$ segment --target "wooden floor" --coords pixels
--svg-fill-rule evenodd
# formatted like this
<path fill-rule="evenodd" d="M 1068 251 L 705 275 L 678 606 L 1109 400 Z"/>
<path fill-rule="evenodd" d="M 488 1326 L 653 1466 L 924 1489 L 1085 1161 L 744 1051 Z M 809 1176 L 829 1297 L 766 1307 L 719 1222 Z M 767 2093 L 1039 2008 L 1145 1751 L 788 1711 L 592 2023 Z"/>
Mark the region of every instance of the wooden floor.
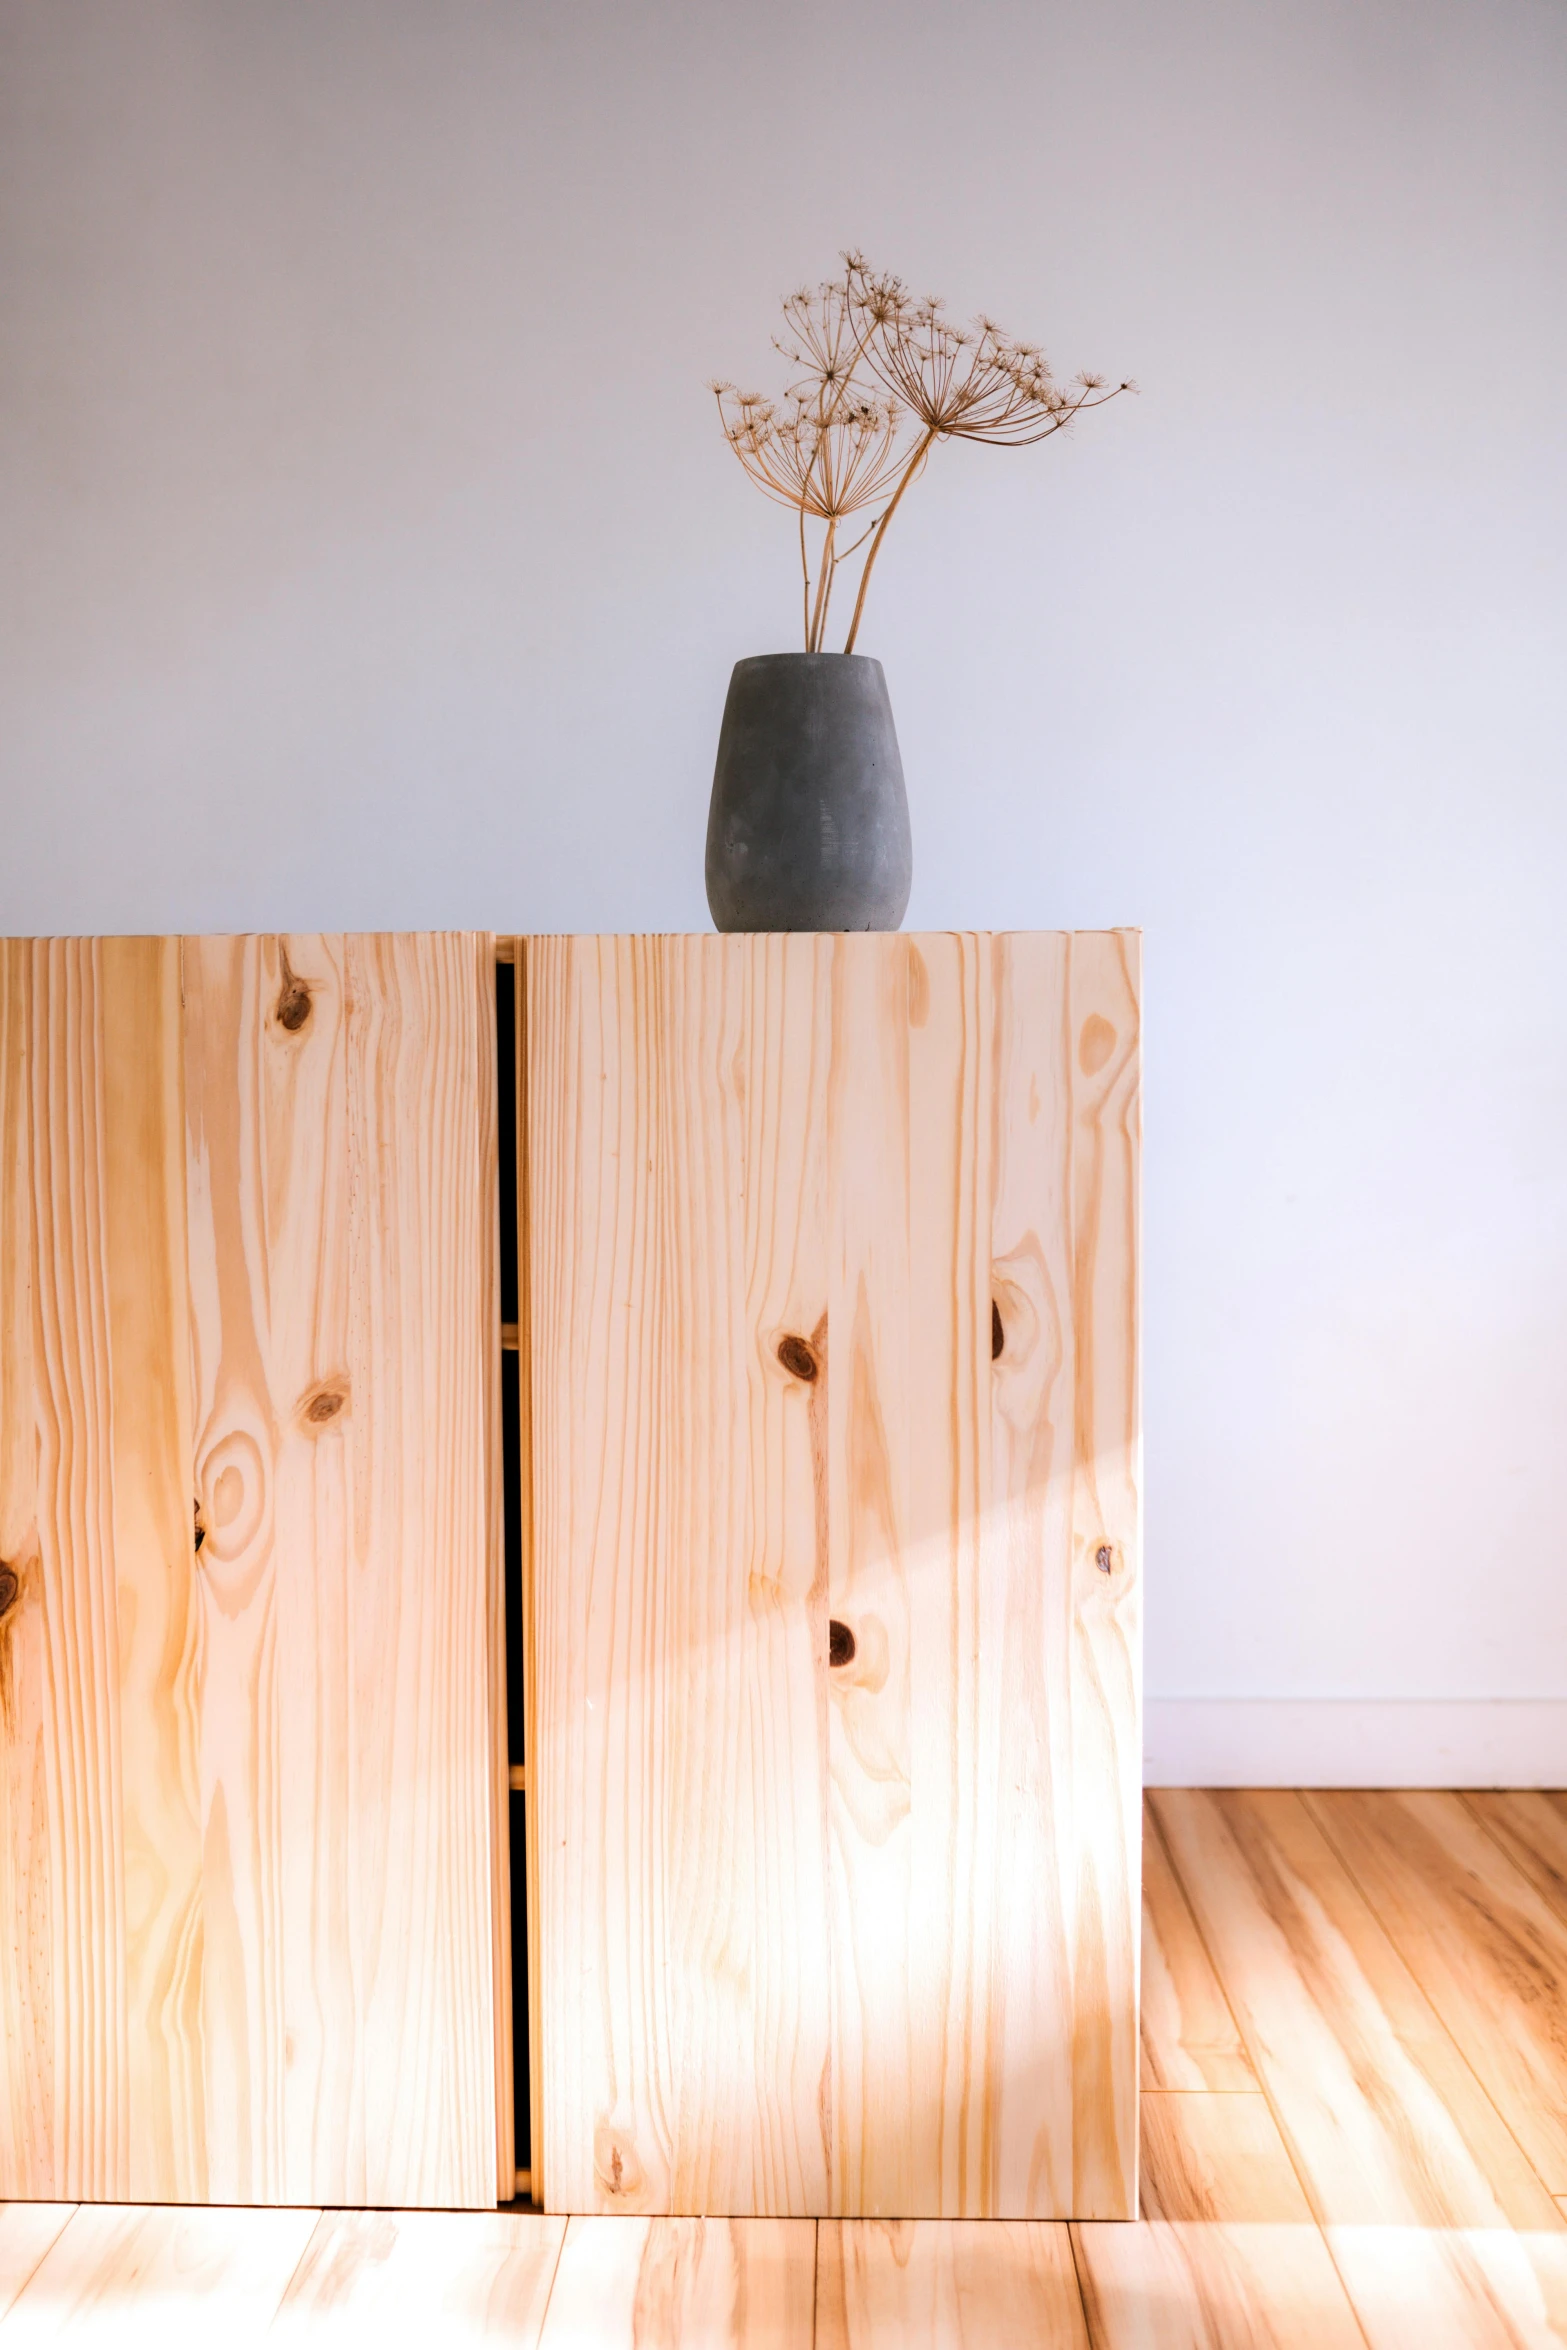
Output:
<path fill-rule="evenodd" d="M 203 2345 L 507 2341 L 561 2350 L 893 2345 L 1137 2349 L 1487 2350 L 1487 2346 L 1567 2344 L 1567 1795 L 1163 1792 L 1149 1797 L 1145 1851 L 1142 2213 L 1137 2225 L 725 2222 L 61 2205 L 0 2206 L 0 2350 L 54 2340 Z"/>

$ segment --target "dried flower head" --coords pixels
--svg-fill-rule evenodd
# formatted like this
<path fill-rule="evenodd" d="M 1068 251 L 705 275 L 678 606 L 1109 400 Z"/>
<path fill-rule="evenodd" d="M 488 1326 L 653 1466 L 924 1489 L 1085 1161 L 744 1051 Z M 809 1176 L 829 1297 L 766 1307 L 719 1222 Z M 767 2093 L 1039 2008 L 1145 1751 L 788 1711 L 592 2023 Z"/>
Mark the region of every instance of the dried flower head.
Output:
<path fill-rule="evenodd" d="M 860 372 L 864 343 L 846 267 L 845 277 L 793 293 L 783 303 L 785 330 L 774 346 L 798 373 L 777 403 L 722 383 L 713 385 L 726 438 L 746 470 L 766 494 L 798 512 L 806 650 L 821 650 L 837 568 L 865 542 L 868 532 L 843 549 L 838 538 L 840 522 L 886 500 L 902 472 L 902 417 L 898 402 Z M 814 594 L 806 532 L 807 518 L 822 525 Z"/>
<path fill-rule="evenodd" d="M 869 370 L 933 438 L 961 437 L 1001 445 L 1027 445 L 1060 430 L 1082 411 L 1132 388 L 1128 383 L 1109 387 L 1101 376 L 1081 375 L 1069 386 L 1059 385 L 1039 347 L 1010 336 L 994 321 L 981 315 L 970 331 L 954 324 L 939 296 L 914 301 L 900 279 L 872 274 L 862 262 L 845 264 L 849 314 L 860 323 L 860 346 Z"/>
<path fill-rule="evenodd" d="M 717 397 L 725 436 L 741 463 L 766 494 L 821 521 L 836 521 L 878 501 L 896 474 L 901 416 L 897 404 L 874 388 L 853 387 L 842 396 L 824 397 L 825 386 L 794 385 L 778 403 L 718 382 L 711 387 Z"/>
<path fill-rule="evenodd" d="M 854 648 L 874 561 L 897 507 L 938 440 L 965 439 L 997 445 L 1030 445 L 1064 428 L 1079 414 L 1135 387 L 1086 373 L 1061 386 L 1038 346 L 1012 337 L 986 317 L 967 329 L 953 323 L 941 298 L 913 299 L 900 279 L 873 271 L 859 252 L 847 252 L 841 277 L 789 295 L 783 305 L 785 331 L 774 346 L 799 372 L 778 404 L 726 384 L 714 384 L 726 439 L 759 487 L 799 513 L 807 651 L 821 648 L 836 568 L 869 541 L 845 652 Z M 885 500 L 882 511 L 850 548 L 837 547 L 838 522 Z M 812 598 L 806 531 L 807 516 L 824 525 L 815 594 Z"/>

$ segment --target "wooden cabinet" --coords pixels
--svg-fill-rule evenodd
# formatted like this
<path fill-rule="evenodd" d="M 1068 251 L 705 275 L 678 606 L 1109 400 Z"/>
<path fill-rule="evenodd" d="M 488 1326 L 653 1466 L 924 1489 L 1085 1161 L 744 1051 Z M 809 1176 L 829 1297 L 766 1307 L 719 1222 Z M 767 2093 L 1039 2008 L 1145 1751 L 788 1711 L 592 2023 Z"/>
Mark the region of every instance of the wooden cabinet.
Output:
<path fill-rule="evenodd" d="M 563 938 L 521 942 L 534 1675 L 529 1773 L 536 1823 L 544 2199 L 551 2210 L 1128 2218 L 1136 2213 L 1140 1539 L 1137 1338 L 1138 940 L 1118 934 Z"/>
<path fill-rule="evenodd" d="M 1136 2205 L 1140 1526 L 1137 1397 L 1138 941 L 1115 934 L 537 938 L 503 945 L 517 977 L 519 1587 L 524 1634 L 527 1941 L 534 2188 L 555 2211 L 1129 2217 Z M 510 2196 L 514 2171 L 494 939 L 464 935 L 0 942 L 0 2197 L 481 2205 Z"/>
<path fill-rule="evenodd" d="M 0 2196 L 489 2205 L 512 2163 L 504 2018 L 505 1848 L 497 1825 L 496 1624 L 500 1593 L 491 1465 L 498 1415 L 492 941 L 470 936 L 3 942 L 0 966 Z"/>

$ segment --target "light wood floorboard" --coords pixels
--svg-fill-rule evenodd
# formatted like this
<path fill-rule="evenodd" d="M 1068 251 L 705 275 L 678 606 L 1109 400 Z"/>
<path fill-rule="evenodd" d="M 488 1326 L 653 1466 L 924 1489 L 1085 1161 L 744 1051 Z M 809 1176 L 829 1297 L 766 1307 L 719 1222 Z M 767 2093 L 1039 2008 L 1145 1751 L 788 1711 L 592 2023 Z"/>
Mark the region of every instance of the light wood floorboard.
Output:
<path fill-rule="evenodd" d="M 1318 1793 L 1305 1798 L 1406 1963 L 1553 2195 L 1567 2192 L 1567 1910 L 1552 1906 L 1456 1794 L 1403 1791 L 1377 1794 Z"/>
<path fill-rule="evenodd" d="M 1258 2085 L 1237 2026 L 1170 1860 L 1151 1808 L 1145 1801 L 1143 1831 L 1141 2030 L 1141 2083 L 1144 2091 L 1255 2091 Z"/>
<path fill-rule="evenodd" d="M 377 2350 L 404 2340 L 448 2347 L 499 2341 L 533 2350 L 539 2341 L 567 2223 L 564 2219 L 515 2213 L 373 2212 L 331 2211 L 322 2215 L 287 2291 L 273 2331 L 279 2344 Z"/>
<path fill-rule="evenodd" d="M 816 2223 L 796 2220 L 589 2217 L 573 2218 L 567 2226 L 542 2337 L 543 2350 L 661 2350 L 664 2345 L 697 2350 L 812 2350 Z"/>
<path fill-rule="evenodd" d="M 32 2350 L 36 2344 L 113 2345 L 118 2350 L 241 2350 L 264 2339 L 320 2215 L 310 2209 L 107 2205 L 83 2205 L 69 2217 L 0 2323 L 2 2350 Z"/>
<path fill-rule="evenodd" d="M 1161 1791 L 1152 1804 L 1317 2221 L 1323 2230 L 1372 2350 L 1567 2343 L 1567 2232 L 1549 2194 L 1303 1799 L 1290 1791 Z"/>
<path fill-rule="evenodd" d="M 0 2206 L 0 2318 L 11 2307 L 76 2209 L 72 2203 L 13 2203 Z"/>
<path fill-rule="evenodd" d="M 1073 2230 L 1082 2286 L 1096 2350 L 1207 2350 L 1210 2345 L 1241 2343 L 1268 2350 L 1364 2350 L 1360 2328 L 1264 2096 L 1253 2094 L 1146 2093 L 1143 2103 L 1141 2199 L 1143 2221 L 1130 2227 L 1095 2222 Z"/>
<path fill-rule="evenodd" d="M 816 2350 L 998 2350 L 998 2345 L 1027 2344 L 1031 2350 L 1089 2350 L 1087 2333 L 1066 2224 L 1048 2222 L 822 2221 L 818 2227 Z"/>
<path fill-rule="evenodd" d="M 1460 1799 L 1514 1861 L 1559 1916 L 1567 1915 L 1567 1795 L 1537 1791 L 1469 1792 Z"/>

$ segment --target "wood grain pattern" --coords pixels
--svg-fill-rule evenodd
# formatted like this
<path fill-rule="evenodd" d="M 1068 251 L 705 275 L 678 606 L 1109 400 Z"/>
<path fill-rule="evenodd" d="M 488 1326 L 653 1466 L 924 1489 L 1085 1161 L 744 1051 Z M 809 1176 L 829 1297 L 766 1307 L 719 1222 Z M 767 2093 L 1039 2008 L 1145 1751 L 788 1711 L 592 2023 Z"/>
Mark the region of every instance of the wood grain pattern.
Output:
<path fill-rule="evenodd" d="M 1313 1792 L 1305 1798 L 1442 2021 L 1473 2067 L 1548 2189 L 1567 2193 L 1567 1917 L 1542 1896 L 1457 1795 L 1429 1791 L 1352 1795 Z"/>
<path fill-rule="evenodd" d="M 1567 1794 L 1530 1790 L 1466 1793 L 1460 1799 L 1558 1915 L 1567 1914 Z"/>
<path fill-rule="evenodd" d="M 205 1965 L 202 2038 L 216 2119 L 210 2164 L 212 2195 L 240 2202 L 306 2194 L 314 2156 L 347 2179 L 356 2165 L 346 2113 L 358 2026 L 350 1956 L 351 1881 L 342 1804 L 320 1791 L 351 1789 L 356 1762 L 348 1693 L 335 1685 L 352 1652 L 347 1593 L 352 1497 L 344 1424 L 327 1406 L 348 1409 L 348 1171 L 343 942 L 193 938 L 186 957 L 191 1313 L 196 1407 L 195 1492 L 201 1511 Z M 291 2034 L 302 2129 L 289 2145 L 285 2034 Z M 322 1946 L 322 1982 L 310 1982 L 311 1940 Z M 305 1947 L 286 1931 L 289 1914 L 305 1924 Z M 285 1772 L 282 1707 L 291 1711 Z"/>
<path fill-rule="evenodd" d="M 456 2346 L 497 2340 L 532 2350 L 539 2340 L 565 2228 L 564 2220 L 508 2213 L 338 2212 L 323 2213 L 289 2286 L 271 2333 L 279 2349 L 321 2343 L 339 2350 L 385 2350 L 385 2345 L 414 2342 Z"/>
<path fill-rule="evenodd" d="M 1230 2010 L 1168 1857 L 1153 1814 L 1145 1805 L 1142 1853 L 1142 1972 L 1140 2009 L 1143 2089 L 1147 2091 L 1254 2091 L 1258 2084 Z"/>
<path fill-rule="evenodd" d="M 808 2222 L 769 2220 L 638 2219 L 579 2216 L 568 2222 L 542 2334 L 542 2350 L 662 2350 L 677 2343 L 681 2350 L 812 2350 L 816 2229 Z"/>
<path fill-rule="evenodd" d="M 552 2209 L 1117 2215 L 1135 2208 L 1139 1567 L 1136 1336 L 1137 942 L 1114 936 L 578 939 L 524 942 L 538 1738 L 529 1759 L 540 1812 L 545 2192 Z"/>
<path fill-rule="evenodd" d="M 51 1870 L 46 1762 L 49 1705 L 38 1532 L 37 1437 L 33 1403 L 32 1038 L 32 969 L 28 942 L 0 940 L 0 1578 L 0 1729 L 0 1914 L 15 1924 L 0 1938 L 0 2196 L 47 2195 L 56 2181 L 53 2070 Z"/>
<path fill-rule="evenodd" d="M 463 939 L 6 942 L 0 972 L 0 1899 L 18 1930 L 0 1936 L 0 2193 L 171 2200 L 368 2195 L 491 2203 L 496 2183 L 491 1705 L 490 1358 L 495 1348 L 493 1108 L 484 1109 L 488 942 Z"/>
<path fill-rule="evenodd" d="M 193 1733 L 194 1618 L 177 941 L 145 940 L 7 942 L 0 1007 L 5 1176 L 0 1201 L 0 1622 L 0 1897 L 21 1930 L 3 1937 L 0 2192 L 25 2195 L 200 2194 L 203 2092 L 189 2034 L 200 1975 L 199 1842 Z"/>
<path fill-rule="evenodd" d="M 193 1539 L 192 1434 L 186 1262 L 187 1225 L 179 946 L 171 939 L 101 941 L 101 1070 L 106 1158 L 103 1203 L 111 1375 L 114 1580 L 118 1678 L 119 1847 L 125 1938 L 125 2176 L 133 2199 L 185 2200 L 205 2194 L 206 2103 L 199 2053 L 202 1937 L 197 1560 Z"/>
<path fill-rule="evenodd" d="M 1028 2344 L 1031 2350 L 1088 2350 L 1088 2338 L 1066 2225 L 1046 2222 L 847 2221 L 821 2223 L 818 2236 L 816 2350 L 990 2350 L 1001 2344 Z"/>
<path fill-rule="evenodd" d="M 1567 2339 L 1567 2234 L 1554 2204 L 1300 1797 L 1286 1792 L 1204 1794 L 1159 1790 L 1150 1800 L 1309 2198 L 1373 2349 L 1407 2343 L 1541 2343 Z"/>
<path fill-rule="evenodd" d="M 1262 2095 L 1154 2093 L 1143 2098 L 1142 2221 L 1131 2227 L 1090 2223 L 1073 2231 L 1079 2272 L 1095 2350 L 1217 2350 L 1232 2344 L 1265 2350 L 1363 2350 L 1361 2330 Z"/>
<path fill-rule="evenodd" d="M 225 2125 L 208 2133 L 212 2193 L 226 2197 L 492 2205 L 496 2195 L 492 1873 L 490 1347 L 499 1337 L 487 1237 L 496 1211 L 477 1095 L 492 973 L 477 939 L 461 936 L 187 941 L 185 968 L 197 1494 L 203 1510 L 205 2025 L 210 2103 Z"/>
<path fill-rule="evenodd" d="M 545 2020 L 543 2189 L 551 2209 L 817 2208 L 827 2191 L 819 2100 L 828 2052 L 823 1760 L 828 1724 L 812 1661 L 812 1605 L 825 1643 L 825 1583 L 816 1596 L 811 1395 L 776 1362 L 775 1345 L 815 1295 L 807 1330 L 820 1319 L 820 1251 L 794 1284 L 787 1242 L 819 1188 L 807 1080 L 820 1040 L 812 993 L 814 955 L 693 940 L 526 941 L 529 1239 L 538 1686 L 531 1757 L 539 1810 Z M 738 1077 L 746 1018 L 789 1038 Z M 748 1132 L 768 1137 L 764 1181 L 743 1183 Z M 737 1555 L 751 1564 L 737 1579 L 701 1567 Z M 748 1309 L 776 1333 L 772 1348 L 752 1343 Z"/>
<path fill-rule="evenodd" d="M 1056 2207 L 1081 2218 L 1130 2218 L 1137 2210 L 1141 1730 L 1141 1452 L 1138 1368 L 1140 1061 L 1139 938 L 1123 933 L 1084 933 L 1071 941 L 1065 1048 L 1071 1144 L 1072 1411 L 1072 1773 L 1069 1823 L 1073 1858 L 1073 2173 L 1070 2203 Z M 1001 2078 L 1015 2087 L 1009 2057 L 1001 2054 Z"/>
<path fill-rule="evenodd" d="M 1441 2350 L 1557 2350 L 1567 2339 L 1567 2259 L 1560 2229 L 1547 2234 L 1504 2227 L 1442 2230 L 1420 2227 L 1334 2225 L 1324 2231 L 1371 2350 L 1391 2350 L 1415 2342 Z"/>
<path fill-rule="evenodd" d="M 3 2350 L 32 2350 L 48 2343 L 102 2344 L 105 2350 L 207 2350 L 214 2341 L 236 2348 L 263 2340 L 319 2215 L 310 2210 L 182 2210 L 174 2206 L 119 2206 L 80 2207 L 61 2231 L 0 2324 Z"/>

